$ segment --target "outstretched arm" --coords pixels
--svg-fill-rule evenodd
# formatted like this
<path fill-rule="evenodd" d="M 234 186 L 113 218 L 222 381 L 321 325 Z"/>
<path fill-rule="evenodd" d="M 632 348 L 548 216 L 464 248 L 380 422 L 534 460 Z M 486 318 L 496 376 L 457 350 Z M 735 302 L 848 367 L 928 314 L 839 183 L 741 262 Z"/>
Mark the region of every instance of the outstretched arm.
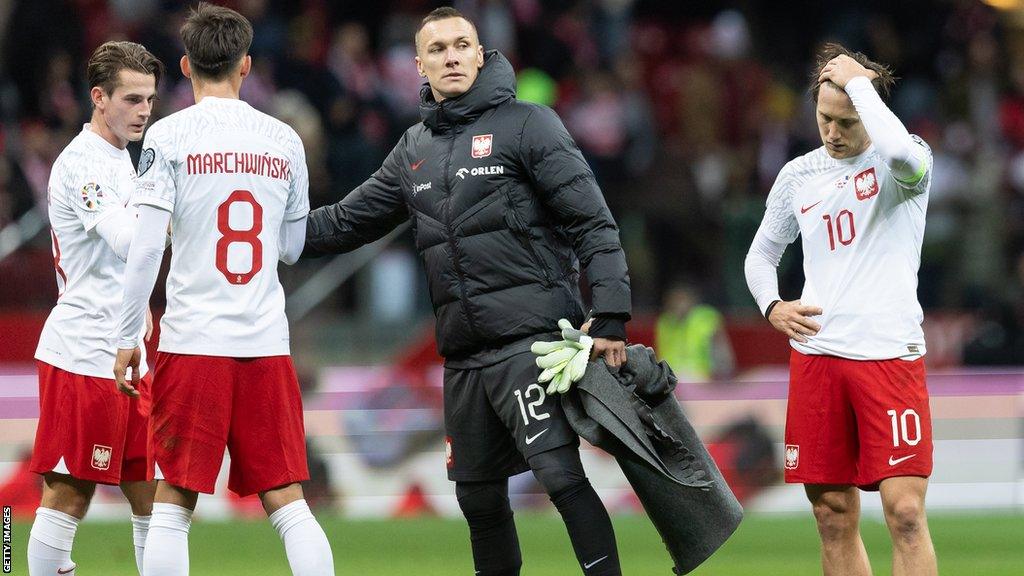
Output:
<path fill-rule="evenodd" d="M 409 215 L 400 186 L 400 168 L 399 157 L 405 142 L 405 137 L 391 152 L 377 172 L 337 203 L 319 208 L 310 212 L 307 222 L 303 257 L 313 257 L 348 252 L 382 237 L 407 219 Z"/>

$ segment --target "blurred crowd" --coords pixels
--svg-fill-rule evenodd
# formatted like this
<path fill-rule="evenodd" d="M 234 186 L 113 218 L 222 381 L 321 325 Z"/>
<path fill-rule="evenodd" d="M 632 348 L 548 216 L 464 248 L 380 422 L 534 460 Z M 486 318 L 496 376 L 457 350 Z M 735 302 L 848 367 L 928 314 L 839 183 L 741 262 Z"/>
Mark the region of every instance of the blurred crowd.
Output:
<path fill-rule="evenodd" d="M 654 312 L 679 283 L 695 287 L 709 304 L 728 311 L 756 314 L 742 276 L 743 258 L 763 213 L 765 196 L 781 167 L 789 159 L 820 145 L 806 85 L 814 48 L 827 39 L 839 41 L 891 66 L 900 80 L 889 104 L 908 127 L 930 144 L 936 158 L 918 292 L 925 309 L 972 310 L 982 322 L 976 354 L 986 362 L 1024 357 L 1024 138 L 1024 11 L 999 11 L 978 0 L 879 2 L 675 2 L 652 0 L 463 0 L 452 3 L 477 23 L 483 45 L 506 53 L 519 72 L 519 97 L 554 106 L 592 164 L 620 226 L 633 280 L 635 307 Z M 294 126 L 306 144 L 313 207 L 337 200 L 373 172 L 403 131 L 418 120 L 419 79 L 414 66 L 413 34 L 421 17 L 439 3 L 415 0 L 363 3 L 320 0 L 224 0 L 250 18 L 255 29 L 253 73 L 243 87 L 243 99 Z M 92 50 L 108 38 L 142 42 L 168 66 L 156 117 L 190 105 L 192 93 L 177 67 L 182 51 L 177 30 L 188 3 L 168 0 L 14 0 L 0 3 L 0 228 L 44 203 L 49 164 L 89 117 L 83 64 Z M 796 297 L 802 278 L 798 245 L 792 246 L 781 268 L 783 297 Z M 26 249 L 48 249 L 44 231 Z"/>

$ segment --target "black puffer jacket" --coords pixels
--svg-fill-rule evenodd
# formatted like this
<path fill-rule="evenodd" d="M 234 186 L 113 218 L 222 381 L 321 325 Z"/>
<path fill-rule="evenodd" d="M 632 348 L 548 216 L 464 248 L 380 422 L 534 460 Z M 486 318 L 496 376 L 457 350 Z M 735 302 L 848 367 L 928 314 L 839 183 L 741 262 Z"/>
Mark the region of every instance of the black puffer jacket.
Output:
<path fill-rule="evenodd" d="M 628 275 L 616 225 L 588 166 L 556 114 L 548 108 L 515 100 L 513 68 L 499 52 L 489 51 L 475 84 L 464 95 L 436 103 L 428 86 L 424 85 L 421 101 L 422 122 L 410 128 L 373 176 L 337 203 L 314 210 L 308 220 L 305 256 L 345 252 L 377 239 L 411 216 L 416 247 L 425 262 L 432 302 L 437 317 L 436 336 L 440 354 L 449 361 L 472 357 L 537 334 L 553 331 L 559 317 L 581 322 L 584 312 L 578 284 L 580 261 L 587 273 L 596 317 L 619 319 L 607 329 L 620 332 L 631 311 Z"/>

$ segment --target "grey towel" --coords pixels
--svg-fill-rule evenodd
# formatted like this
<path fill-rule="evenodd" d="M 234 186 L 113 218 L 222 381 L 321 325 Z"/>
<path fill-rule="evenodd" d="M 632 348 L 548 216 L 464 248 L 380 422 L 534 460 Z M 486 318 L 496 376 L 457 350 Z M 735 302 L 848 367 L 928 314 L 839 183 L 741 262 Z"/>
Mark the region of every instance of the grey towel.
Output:
<path fill-rule="evenodd" d="M 635 345 L 627 348 L 628 361 L 625 368 L 613 375 L 601 360 L 590 363 L 583 379 L 562 398 L 562 405 L 574 430 L 584 439 L 614 456 L 660 534 L 674 562 L 675 574 L 688 574 L 718 549 L 737 528 L 742 518 L 742 508 L 672 394 L 676 379 L 667 364 L 657 362 L 651 348 Z"/>

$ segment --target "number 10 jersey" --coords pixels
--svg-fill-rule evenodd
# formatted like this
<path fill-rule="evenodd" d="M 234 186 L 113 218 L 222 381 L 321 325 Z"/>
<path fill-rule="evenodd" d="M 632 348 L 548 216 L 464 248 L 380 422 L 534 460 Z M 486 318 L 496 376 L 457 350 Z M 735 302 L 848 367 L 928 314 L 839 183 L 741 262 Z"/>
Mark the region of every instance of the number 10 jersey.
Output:
<path fill-rule="evenodd" d="M 822 328 L 804 344 L 791 340 L 791 346 L 803 354 L 822 354 L 857 360 L 910 359 L 924 355 L 923 313 L 916 294 L 931 171 L 931 152 L 925 143 L 915 136 L 915 141 L 927 157 L 927 172 L 913 186 L 898 181 L 872 145 L 859 156 L 843 159 L 830 158 L 823 146 L 786 164 L 769 194 L 763 228 L 771 240 L 788 245 L 801 235 L 805 281 L 801 297 L 802 304 L 822 307 L 823 315 L 813 318 Z"/>
<path fill-rule="evenodd" d="M 171 212 L 172 254 L 167 283 L 167 308 L 161 322 L 160 351 L 175 353 L 236 357 L 289 355 L 289 338 L 283 290 L 277 275 L 281 222 L 304 218 L 309 211 L 308 177 L 303 146 L 297 134 L 284 123 L 258 111 L 241 100 L 204 97 L 199 103 L 156 122 L 148 131 L 140 158 L 134 203 L 151 205 Z"/>

